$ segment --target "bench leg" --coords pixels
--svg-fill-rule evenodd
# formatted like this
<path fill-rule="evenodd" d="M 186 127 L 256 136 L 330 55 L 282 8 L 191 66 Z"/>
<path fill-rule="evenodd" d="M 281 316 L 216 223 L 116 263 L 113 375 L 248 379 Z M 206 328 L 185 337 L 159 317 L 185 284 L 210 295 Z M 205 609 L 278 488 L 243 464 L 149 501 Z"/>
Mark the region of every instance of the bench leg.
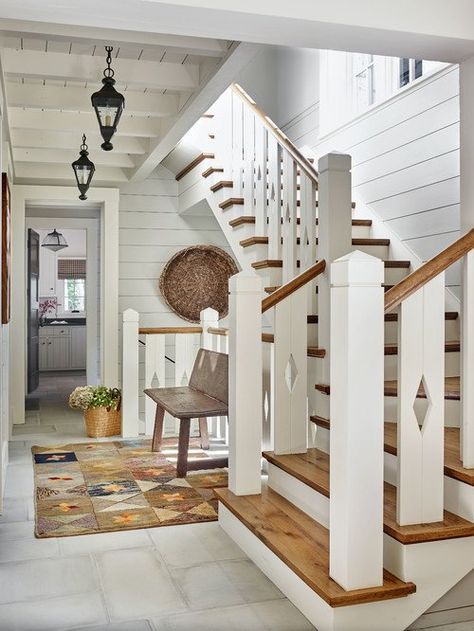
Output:
<path fill-rule="evenodd" d="M 178 448 L 177 467 L 177 477 L 182 478 L 186 477 L 188 462 L 187 464 L 190 433 L 190 418 L 185 419 L 180 419 L 180 424 Z"/>
<path fill-rule="evenodd" d="M 160 451 L 162 441 L 162 437 L 164 416 L 164 410 L 161 406 L 157 405 L 156 409 L 154 430 L 152 442 L 152 451 L 155 452 Z"/>
<path fill-rule="evenodd" d="M 201 438 L 200 443 L 203 450 L 209 450 L 209 440 L 208 429 L 207 418 L 199 418 L 199 422 L 200 438 Z"/>

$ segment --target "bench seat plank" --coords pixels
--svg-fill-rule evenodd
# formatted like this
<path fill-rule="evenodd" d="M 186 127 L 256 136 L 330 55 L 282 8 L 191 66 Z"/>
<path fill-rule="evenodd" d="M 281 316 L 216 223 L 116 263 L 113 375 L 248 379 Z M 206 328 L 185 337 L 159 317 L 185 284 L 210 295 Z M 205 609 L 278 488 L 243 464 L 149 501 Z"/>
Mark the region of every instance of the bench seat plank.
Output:
<path fill-rule="evenodd" d="M 228 409 L 227 404 L 193 388 L 189 387 L 171 387 L 169 388 L 145 389 L 144 393 L 175 418 L 201 418 L 215 416 L 226 416 Z"/>

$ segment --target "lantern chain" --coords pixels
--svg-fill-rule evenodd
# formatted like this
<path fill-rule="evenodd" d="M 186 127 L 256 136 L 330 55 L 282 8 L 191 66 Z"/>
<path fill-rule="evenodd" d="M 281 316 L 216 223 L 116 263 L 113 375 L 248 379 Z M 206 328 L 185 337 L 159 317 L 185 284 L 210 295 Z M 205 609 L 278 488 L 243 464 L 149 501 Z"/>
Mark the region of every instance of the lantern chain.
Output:
<path fill-rule="evenodd" d="M 112 78 L 114 75 L 114 71 L 111 67 L 112 60 L 111 55 L 112 50 L 113 52 L 113 47 L 111 46 L 105 46 L 105 49 L 107 53 L 106 62 L 108 67 L 103 71 L 104 76 L 107 78 Z"/>
<path fill-rule="evenodd" d="M 86 136 L 87 135 L 83 134 L 82 139 L 82 143 L 80 147 L 81 150 L 83 151 L 87 151 L 88 147 L 88 146 L 86 143 Z"/>

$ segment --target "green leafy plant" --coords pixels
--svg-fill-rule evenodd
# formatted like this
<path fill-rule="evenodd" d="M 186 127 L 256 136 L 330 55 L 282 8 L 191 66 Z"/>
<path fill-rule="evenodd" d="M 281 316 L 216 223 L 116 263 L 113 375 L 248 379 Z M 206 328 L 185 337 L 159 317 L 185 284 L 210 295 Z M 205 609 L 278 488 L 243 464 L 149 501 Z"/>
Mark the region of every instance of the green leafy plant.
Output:
<path fill-rule="evenodd" d="M 121 397 L 121 393 L 119 389 L 115 388 L 110 388 L 106 386 L 83 386 L 75 389 L 69 397 L 69 406 L 73 409 L 80 409 L 84 411 L 93 408 L 105 407 L 109 410 L 116 410 L 120 407 Z"/>

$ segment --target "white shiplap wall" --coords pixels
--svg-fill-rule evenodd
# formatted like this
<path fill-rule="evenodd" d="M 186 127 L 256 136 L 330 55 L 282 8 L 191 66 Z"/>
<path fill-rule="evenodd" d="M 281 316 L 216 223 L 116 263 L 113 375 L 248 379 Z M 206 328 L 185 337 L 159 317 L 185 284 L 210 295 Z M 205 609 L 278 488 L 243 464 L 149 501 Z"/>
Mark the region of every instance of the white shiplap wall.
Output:
<path fill-rule="evenodd" d="M 459 78 L 457 66 L 449 66 L 409 87 L 387 101 L 322 139 L 315 139 L 311 146 L 317 157 L 333 150 L 351 153 L 353 160 L 353 185 L 355 198 L 372 209 L 420 260 L 428 260 L 459 237 L 460 224 L 459 215 Z M 459 289 L 459 270 L 455 268 L 448 272 L 447 283 L 456 294 Z"/>
<path fill-rule="evenodd" d="M 167 261 L 177 252 L 191 245 L 205 244 L 219 246 L 231 255 L 231 250 L 211 210 L 202 204 L 202 215 L 178 214 L 178 184 L 175 179 L 175 175 L 163 166 L 159 166 L 146 181 L 124 185 L 120 190 L 119 283 L 119 302 L 120 322 L 123 310 L 131 308 L 140 313 L 140 326 L 192 326 L 171 311 L 160 295 L 159 278 Z M 174 360 L 175 353 L 173 337 L 168 335 L 166 341 L 166 354 Z M 144 350 L 140 346 L 140 392 L 144 386 Z M 174 385 L 172 364 L 166 361 L 166 385 Z M 143 420 L 144 399 L 140 396 L 140 416 Z"/>

